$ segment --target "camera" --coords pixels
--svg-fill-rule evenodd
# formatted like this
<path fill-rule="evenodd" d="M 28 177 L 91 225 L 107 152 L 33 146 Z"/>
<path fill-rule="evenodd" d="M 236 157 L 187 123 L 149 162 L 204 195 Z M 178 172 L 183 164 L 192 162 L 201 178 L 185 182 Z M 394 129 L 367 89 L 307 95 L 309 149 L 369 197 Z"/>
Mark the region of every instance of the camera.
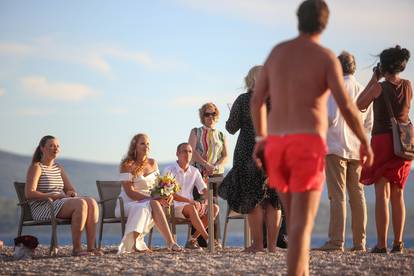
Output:
<path fill-rule="evenodd" d="M 381 65 L 382 64 L 378 63 L 377 64 L 374 68 L 373 66 L 373 71 L 375 74 L 378 80 L 381 78 L 381 71 L 380 69 Z"/>

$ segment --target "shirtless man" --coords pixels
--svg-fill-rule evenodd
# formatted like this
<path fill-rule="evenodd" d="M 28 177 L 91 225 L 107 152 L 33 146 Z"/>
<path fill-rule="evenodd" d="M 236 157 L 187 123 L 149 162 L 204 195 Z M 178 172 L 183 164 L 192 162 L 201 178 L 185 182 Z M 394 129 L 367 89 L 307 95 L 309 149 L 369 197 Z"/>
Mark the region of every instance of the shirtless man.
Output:
<path fill-rule="evenodd" d="M 327 114 L 327 101 L 330 90 L 346 122 L 359 139 L 362 165 L 369 166 L 373 163 L 373 154 L 360 119 L 359 112 L 346 91 L 344 86 L 341 67 L 334 53 L 320 45 L 320 36 L 328 21 L 329 10 L 324 0 L 307 0 L 300 5 L 297 12 L 300 34 L 295 38 L 277 45 L 271 52 L 265 63 L 251 100 L 252 117 L 256 132 L 256 144 L 253 156 L 260 167 L 263 154 L 264 156 L 270 186 L 277 189 L 286 212 L 289 242 L 287 259 L 288 275 L 309 275 L 309 251 L 312 228 L 319 204 L 324 176 L 324 160 L 326 152 Z M 265 101 L 269 96 L 272 108 L 267 118 Z"/>

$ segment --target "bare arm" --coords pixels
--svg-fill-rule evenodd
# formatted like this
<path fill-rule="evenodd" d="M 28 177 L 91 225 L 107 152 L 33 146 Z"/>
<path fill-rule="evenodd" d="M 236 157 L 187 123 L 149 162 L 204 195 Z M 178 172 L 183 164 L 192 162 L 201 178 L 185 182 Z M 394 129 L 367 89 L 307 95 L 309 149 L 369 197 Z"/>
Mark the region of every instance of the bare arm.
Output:
<path fill-rule="evenodd" d="M 356 106 L 352 101 L 345 89 L 342 76 L 342 71 L 339 62 L 336 57 L 332 54 L 328 60 L 327 77 L 328 88 L 330 89 L 339 109 L 345 120 L 347 124 L 357 137 L 361 143 L 361 160 L 364 165 L 371 166 L 373 159 L 373 155 L 372 150 L 370 146 L 363 126 L 359 114 L 359 112 Z"/>
<path fill-rule="evenodd" d="M 379 83 L 375 73 L 374 72 L 369 82 L 365 88 L 358 97 L 356 102 L 358 107 L 360 111 L 366 111 L 367 109 L 374 99 L 378 97 L 381 93 L 381 86 Z"/>
<path fill-rule="evenodd" d="M 37 187 L 41 174 L 41 169 L 39 165 L 38 164 L 34 164 L 29 167 L 29 168 L 26 179 L 25 194 L 27 199 L 45 199 L 50 198 L 54 200 L 65 197 L 65 195 L 63 194 L 49 193 L 45 193 L 37 191 Z"/>
<path fill-rule="evenodd" d="M 136 201 L 142 200 L 147 198 L 151 198 L 141 193 L 137 190 L 136 190 L 132 181 L 122 181 L 122 186 L 127 196 L 134 200 L 138 200 Z M 133 170 L 132 166 L 127 165 L 121 169 L 121 173 L 131 173 L 131 175 Z"/>
<path fill-rule="evenodd" d="M 67 196 L 73 197 L 77 196 L 77 195 L 76 191 L 74 187 L 71 183 L 67 175 L 64 170 L 63 166 L 59 165 L 59 167 L 61 170 L 61 176 L 63 180 L 64 184 L 64 192 L 65 192 Z"/>
<path fill-rule="evenodd" d="M 175 201 L 184 202 L 191 204 L 195 203 L 194 202 L 194 200 L 189 199 L 177 194 L 174 194 L 173 197 Z"/>

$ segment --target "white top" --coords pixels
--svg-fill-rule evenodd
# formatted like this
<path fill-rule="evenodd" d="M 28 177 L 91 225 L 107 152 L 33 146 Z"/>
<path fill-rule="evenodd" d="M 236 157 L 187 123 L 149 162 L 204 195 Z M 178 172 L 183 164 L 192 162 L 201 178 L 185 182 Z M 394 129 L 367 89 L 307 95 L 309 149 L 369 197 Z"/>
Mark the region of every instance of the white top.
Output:
<path fill-rule="evenodd" d="M 331 94 L 328 100 L 328 119 L 329 127 L 327 136 L 328 154 L 334 154 L 347 159 L 352 159 L 359 160 L 359 151 L 360 143 L 358 139 L 350 129 L 346 123 L 343 117 L 340 113 L 332 95 Z M 364 88 L 363 86 L 356 81 L 355 77 L 351 75 L 344 76 L 344 81 L 345 87 L 351 98 L 355 101 Z M 363 114 L 361 111 L 361 117 L 366 132 L 370 135 L 373 123 L 373 115 L 372 106 L 371 104 Z"/>
<path fill-rule="evenodd" d="M 167 172 L 171 172 L 181 186 L 181 190 L 177 194 L 188 199 L 193 199 L 193 188 L 196 187 L 200 195 L 207 187 L 198 169 L 190 165 L 188 169 L 185 171 L 179 166 L 177 162 L 171 165 L 164 169 L 163 174 L 164 176 Z M 176 201 L 173 203 L 177 206 L 187 205 L 189 203 Z"/>
<path fill-rule="evenodd" d="M 145 176 L 142 175 L 137 177 L 134 180 L 131 173 L 120 173 L 119 178 L 120 181 L 132 181 L 134 186 L 136 190 L 143 194 L 147 196 L 150 196 L 152 190 L 155 184 L 156 179 L 159 174 L 159 170 L 157 169 L 157 170 L 152 172 Z M 131 199 L 126 193 L 123 188 L 123 186 L 121 186 L 121 191 L 119 196 L 123 199 L 125 205 L 126 204 L 136 201 L 136 200 Z M 118 202 L 117 200 L 117 204 L 118 206 Z"/>

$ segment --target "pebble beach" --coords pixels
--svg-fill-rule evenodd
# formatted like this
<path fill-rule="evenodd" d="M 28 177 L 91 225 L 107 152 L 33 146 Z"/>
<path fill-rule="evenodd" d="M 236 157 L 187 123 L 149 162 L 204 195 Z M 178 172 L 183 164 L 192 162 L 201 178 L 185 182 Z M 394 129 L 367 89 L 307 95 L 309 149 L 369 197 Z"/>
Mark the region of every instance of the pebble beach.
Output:
<path fill-rule="evenodd" d="M 189 275 L 286 275 L 287 271 L 286 262 L 286 249 L 280 249 L 275 253 L 241 253 L 242 248 L 227 248 L 216 253 L 212 253 L 188 250 L 178 253 L 172 253 L 160 248 L 153 249 L 153 253 L 134 253 L 122 255 L 117 255 L 115 246 L 104 247 L 104 256 L 71 257 L 71 247 L 67 246 L 60 247 L 57 257 L 48 257 L 48 247 L 42 245 L 37 248 L 33 259 L 14 261 L 12 255 L 13 247 L 7 246 L 0 252 L 0 275 L 167 275 L 178 275 L 182 274 Z M 346 251 L 344 253 L 334 252 L 310 251 L 310 275 L 414 275 L 414 249 L 407 249 L 404 254 L 375 254 Z"/>

